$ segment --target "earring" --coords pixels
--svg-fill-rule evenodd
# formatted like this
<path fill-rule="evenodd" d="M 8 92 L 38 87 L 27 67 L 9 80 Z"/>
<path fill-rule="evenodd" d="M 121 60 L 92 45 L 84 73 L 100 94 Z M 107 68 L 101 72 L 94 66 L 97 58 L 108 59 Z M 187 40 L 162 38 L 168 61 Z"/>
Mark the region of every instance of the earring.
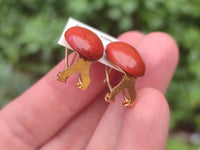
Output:
<path fill-rule="evenodd" d="M 129 106 L 129 107 L 133 106 L 135 102 L 134 101 L 136 97 L 135 84 L 137 77 L 142 76 L 144 75 L 145 71 L 145 66 L 139 54 L 135 48 L 128 44 L 123 42 L 111 42 L 111 43 L 107 45 L 106 50 L 107 57 L 109 58 L 120 71 L 124 73 L 124 77 L 123 78 L 118 85 L 113 88 L 112 88 L 110 83 L 109 80 L 109 72 L 107 66 L 106 69 L 106 80 L 110 91 L 111 92 L 106 94 L 105 99 L 108 102 L 115 102 L 115 96 L 121 92 L 122 90 L 123 92 L 124 101 L 123 104 L 125 106 Z M 125 88 L 127 91 L 129 96 L 126 96 L 126 93 Z"/>
<path fill-rule="evenodd" d="M 66 50 L 65 59 L 65 63 L 66 67 L 65 70 L 57 74 L 57 80 L 64 82 L 66 82 L 66 79 L 71 75 L 77 72 L 81 73 L 80 74 L 79 77 L 79 81 L 77 84 L 77 88 L 79 88 L 83 90 L 87 89 L 90 83 L 89 69 L 93 61 L 97 61 L 99 59 L 103 56 L 104 48 L 102 43 L 100 39 L 96 34 L 89 30 L 85 28 L 77 26 L 69 28 L 64 35 L 67 42 L 72 48 L 79 56 L 78 60 L 77 60 L 73 66 L 68 67 L 68 49 Z M 72 64 L 74 60 L 76 56 L 77 55 L 74 55 L 72 62 Z"/>

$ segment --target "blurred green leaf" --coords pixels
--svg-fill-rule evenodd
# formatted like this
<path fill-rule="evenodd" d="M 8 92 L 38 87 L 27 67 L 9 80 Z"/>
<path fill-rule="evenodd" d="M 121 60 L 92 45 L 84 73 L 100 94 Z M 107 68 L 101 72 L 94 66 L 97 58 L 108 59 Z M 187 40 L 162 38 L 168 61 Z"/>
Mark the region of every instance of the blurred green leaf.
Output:
<path fill-rule="evenodd" d="M 121 31 L 129 30 L 133 27 L 133 23 L 132 19 L 128 16 L 125 16 L 120 20 L 119 25 L 119 29 L 123 30 Z"/>
<path fill-rule="evenodd" d="M 120 0 L 108 0 L 106 1 L 109 6 L 111 7 L 115 6 L 119 6 L 124 2 Z"/>
<path fill-rule="evenodd" d="M 135 1 L 131 0 L 124 0 L 123 2 L 123 6 L 122 4 L 121 8 L 125 14 L 129 15 L 130 14 L 136 11 L 138 7 L 138 1 L 136 0 Z"/>
<path fill-rule="evenodd" d="M 108 17 L 113 20 L 119 20 L 121 18 L 122 14 L 121 10 L 118 8 L 112 8 L 108 10 Z"/>
<path fill-rule="evenodd" d="M 197 145 L 193 145 L 186 143 L 183 141 L 182 141 L 179 139 L 171 137 L 169 137 L 167 144 L 166 150 L 175 150 L 179 149 L 184 150 L 198 150 L 198 146 Z"/>

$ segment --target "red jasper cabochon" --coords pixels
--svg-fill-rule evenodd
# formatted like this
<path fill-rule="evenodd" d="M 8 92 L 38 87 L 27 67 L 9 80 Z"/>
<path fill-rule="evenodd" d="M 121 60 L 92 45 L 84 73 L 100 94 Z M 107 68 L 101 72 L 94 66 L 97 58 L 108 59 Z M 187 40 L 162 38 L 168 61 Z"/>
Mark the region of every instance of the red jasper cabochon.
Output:
<path fill-rule="evenodd" d="M 85 28 L 77 26 L 76 26 L 69 28 L 65 33 L 65 39 L 70 46 L 76 51 L 84 58 L 91 61 L 100 59 L 103 55 L 104 48 L 102 43 L 98 36 L 96 34 L 89 30 Z"/>
<path fill-rule="evenodd" d="M 106 53 L 108 57 L 109 57 L 111 61 L 122 69 L 126 72 L 137 77 L 138 76 L 143 76 L 145 72 L 145 66 L 139 54 L 136 49 L 132 46 L 126 43 L 122 42 L 111 42 L 111 43 L 107 45 L 106 49 Z"/>

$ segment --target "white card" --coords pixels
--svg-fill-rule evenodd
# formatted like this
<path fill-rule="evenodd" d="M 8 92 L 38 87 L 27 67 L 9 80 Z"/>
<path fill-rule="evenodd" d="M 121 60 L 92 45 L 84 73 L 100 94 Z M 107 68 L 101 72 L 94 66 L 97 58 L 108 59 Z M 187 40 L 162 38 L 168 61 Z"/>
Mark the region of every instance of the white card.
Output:
<path fill-rule="evenodd" d="M 103 44 L 104 48 L 104 53 L 102 57 L 97 61 L 112 68 L 118 70 L 113 64 L 110 60 L 109 61 L 105 53 L 105 49 L 108 43 L 109 44 L 111 42 L 116 41 L 120 41 L 115 38 L 94 28 L 89 26 L 90 25 L 87 25 L 83 23 L 72 18 L 69 18 L 67 22 L 60 38 L 58 42 L 58 44 L 67 48 L 72 49 L 68 43 L 67 43 L 65 39 L 64 34 L 66 31 L 68 29 L 74 26 L 80 26 L 88 29 L 95 33 L 101 40 Z"/>

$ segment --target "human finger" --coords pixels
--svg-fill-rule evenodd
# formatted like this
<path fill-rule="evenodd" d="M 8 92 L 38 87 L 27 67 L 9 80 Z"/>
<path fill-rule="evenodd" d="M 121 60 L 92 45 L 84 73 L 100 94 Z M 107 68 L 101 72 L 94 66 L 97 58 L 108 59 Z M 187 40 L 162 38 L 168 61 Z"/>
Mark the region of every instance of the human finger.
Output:
<path fill-rule="evenodd" d="M 145 87 L 149 87 L 156 88 L 164 93 L 170 81 L 178 62 L 178 49 L 175 41 L 170 36 L 165 33 L 159 32 L 154 32 L 145 36 L 136 47 L 141 55 L 143 59 L 146 66 L 146 72 L 144 77 L 138 78 L 136 82 L 136 88 L 137 90 Z M 88 150 L 95 148 L 96 144 L 100 145 L 104 145 L 103 149 L 107 149 L 111 150 L 116 148 L 118 142 L 118 138 L 120 134 L 120 131 L 123 120 L 124 112 L 126 108 L 123 108 L 118 101 L 123 99 L 122 93 L 115 97 L 116 99 L 115 105 L 110 105 L 101 120 L 88 146 Z M 125 41 L 127 37 L 130 38 L 131 34 L 128 36 L 128 32 L 127 35 L 123 37 Z"/>
<path fill-rule="evenodd" d="M 126 111 L 124 117 L 123 123 L 118 142 L 116 150 L 130 150 L 134 149 L 139 150 L 145 150 L 149 149 L 156 150 L 164 150 L 166 146 L 166 144 L 168 133 L 170 113 L 169 112 L 169 108 L 165 98 L 161 92 L 159 90 L 151 88 L 145 88 L 138 91 L 138 95 L 136 101 L 137 105 L 132 109 L 126 109 Z"/>
<path fill-rule="evenodd" d="M 71 119 L 69 123 L 64 126 L 59 132 L 43 145 L 40 148 L 40 150 L 54 150 L 56 149 L 61 150 L 65 150 L 66 148 L 69 150 L 84 149 L 93 133 L 96 127 L 104 112 L 108 105 L 105 101 L 102 101 L 102 96 L 105 91 L 101 91 L 103 92 L 95 98 L 94 99 L 83 111 L 79 112 L 76 116 Z"/>
<path fill-rule="evenodd" d="M 90 74 L 92 82 L 89 87 L 87 91 L 82 91 L 76 88 L 75 86 L 78 81 L 78 75 L 73 75 L 69 77 L 66 84 L 60 82 L 56 80 L 56 75 L 59 71 L 63 70 L 64 62 L 62 61 L 45 76 L 23 94 L 17 98 L 12 102 L 3 108 L 0 113 L 0 121 L 3 125 L 8 127 L 11 130 L 6 132 L 12 132 L 13 139 L 20 140 L 22 144 L 31 146 L 36 148 L 45 142 L 57 132 L 61 128 L 75 115 L 91 102 L 106 86 L 103 82 L 105 77 L 104 70 L 104 66 L 101 64 L 96 62 L 91 65 Z M 0 140 L 4 138 L 4 136 L 0 136 Z M 70 60 L 73 58 L 70 56 Z"/>

